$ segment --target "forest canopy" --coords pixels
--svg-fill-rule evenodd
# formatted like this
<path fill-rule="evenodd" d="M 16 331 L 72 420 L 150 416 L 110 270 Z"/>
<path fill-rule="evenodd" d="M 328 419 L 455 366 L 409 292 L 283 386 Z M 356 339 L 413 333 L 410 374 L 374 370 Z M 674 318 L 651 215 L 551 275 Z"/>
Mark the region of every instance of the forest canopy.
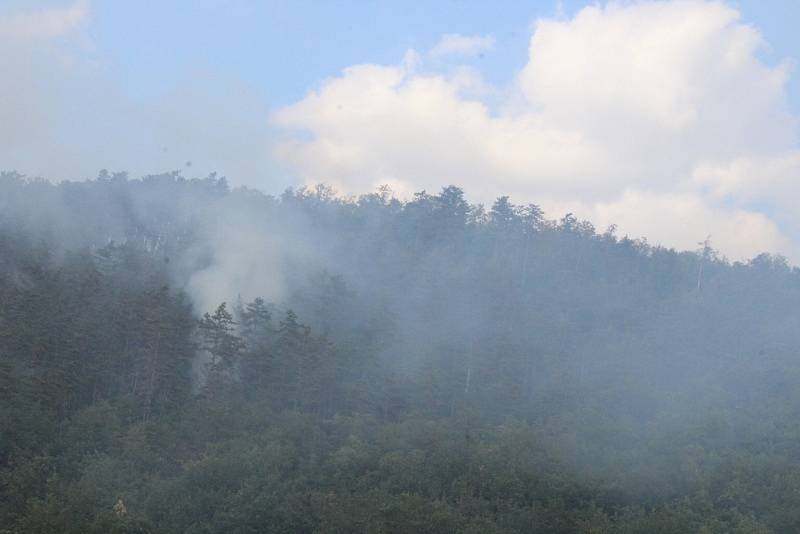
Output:
<path fill-rule="evenodd" d="M 55 184 L 10 173 L 0 174 L 0 532 L 273 532 L 778 533 L 800 531 L 800 305 L 800 271 L 781 257 L 764 253 L 746 262 L 729 262 L 701 234 L 696 251 L 676 251 L 591 226 L 569 214 L 552 221 L 535 204 L 519 205 L 502 196 L 490 206 L 470 204 L 456 185 L 400 201 L 387 188 L 357 197 L 342 197 L 326 186 L 288 190 L 278 198 L 245 188 L 231 189 L 223 178 L 187 179 L 176 173 L 135 179 L 104 172 L 95 180 Z"/>

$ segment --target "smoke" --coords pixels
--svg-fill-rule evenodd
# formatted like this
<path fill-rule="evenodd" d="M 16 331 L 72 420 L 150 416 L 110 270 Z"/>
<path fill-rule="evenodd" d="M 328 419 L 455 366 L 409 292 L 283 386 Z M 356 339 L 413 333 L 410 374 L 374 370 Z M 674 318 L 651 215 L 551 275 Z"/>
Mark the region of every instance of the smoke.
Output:
<path fill-rule="evenodd" d="M 210 310 L 221 302 L 239 297 L 246 302 L 261 297 L 273 302 L 282 302 L 287 296 L 287 271 L 291 266 L 308 261 L 313 255 L 302 235 L 302 223 L 296 217 L 292 222 L 279 220 L 274 213 L 251 201 L 247 192 L 239 191 L 225 198 L 200 220 L 196 229 L 197 247 L 190 249 L 183 261 L 197 265 L 197 270 L 190 272 L 185 288 L 192 297 L 198 310 Z M 261 202 L 266 200 L 263 196 L 254 194 Z"/>

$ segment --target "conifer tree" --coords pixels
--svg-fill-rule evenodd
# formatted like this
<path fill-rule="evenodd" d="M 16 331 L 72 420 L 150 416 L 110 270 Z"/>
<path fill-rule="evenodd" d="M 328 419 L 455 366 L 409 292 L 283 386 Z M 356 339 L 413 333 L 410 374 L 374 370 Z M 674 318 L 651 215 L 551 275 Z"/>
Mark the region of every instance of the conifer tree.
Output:
<path fill-rule="evenodd" d="M 201 347 L 208 355 L 209 359 L 206 365 L 206 390 L 214 391 L 227 385 L 231 380 L 240 355 L 244 348 L 244 343 L 235 333 L 236 324 L 231 313 L 227 309 L 226 303 L 222 302 L 212 314 L 205 313 L 198 326 L 201 338 Z"/>

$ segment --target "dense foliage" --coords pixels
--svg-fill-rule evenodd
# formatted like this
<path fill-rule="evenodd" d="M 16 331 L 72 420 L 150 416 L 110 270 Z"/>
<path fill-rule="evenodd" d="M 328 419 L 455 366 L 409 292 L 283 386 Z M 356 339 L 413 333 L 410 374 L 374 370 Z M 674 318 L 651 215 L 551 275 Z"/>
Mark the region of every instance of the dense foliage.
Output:
<path fill-rule="evenodd" d="M 678 252 L 595 229 L 570 215 L 548 222 L 537 206 L 515 206 L 502 197 L 489 209 L 467 203 L 456 186 L 401 202 L 386 191 L 344 200 L 323 187 L 271 197 L 249 190 L 230 190 L 222 179 L 187 180 L 173 174 L 136 180 L 104 173 L 95 181 L 54 185 L 9 174 L 0 176 L 0 532 L 282 532 L 779 533 L 800 531 L 800 272 L 780 257 L 762 255 L 744 264 L 719 258 L 706 240 L 697 252 Z"/>

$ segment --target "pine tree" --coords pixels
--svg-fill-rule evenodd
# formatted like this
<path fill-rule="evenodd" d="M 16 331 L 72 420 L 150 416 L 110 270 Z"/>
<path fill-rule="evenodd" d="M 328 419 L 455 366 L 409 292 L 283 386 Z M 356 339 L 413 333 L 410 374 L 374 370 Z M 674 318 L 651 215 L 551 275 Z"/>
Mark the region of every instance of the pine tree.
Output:
<path fill-rule="evenodd" d="M 205 313 L 198 326 L 201 338 L 201 348 L 207 352 L 209 359 L 206 365 L 206 391 L 213 392 L 224 387 L 231 382 L 235 368 L 240 355 L 244 348 L 244 343 L 235 333 L 236 324 L 231 313 L 227 310 L 226 303 L 222 302 L 213 314 Z"/>
<path fill-rule="evenodd" d="M 274 377 L 274 371 L 273 352 L 274 334 L 271 321 L 272 314 L 262 298 L 256 298 L 255 300 L 241 307 L 239 311 L 241 331 L 246 348 L 241 357 L 241 374 L 243 383 L 248 386 L 247 392 L 252 395 L 261 396 L 265 393 Z"/>

